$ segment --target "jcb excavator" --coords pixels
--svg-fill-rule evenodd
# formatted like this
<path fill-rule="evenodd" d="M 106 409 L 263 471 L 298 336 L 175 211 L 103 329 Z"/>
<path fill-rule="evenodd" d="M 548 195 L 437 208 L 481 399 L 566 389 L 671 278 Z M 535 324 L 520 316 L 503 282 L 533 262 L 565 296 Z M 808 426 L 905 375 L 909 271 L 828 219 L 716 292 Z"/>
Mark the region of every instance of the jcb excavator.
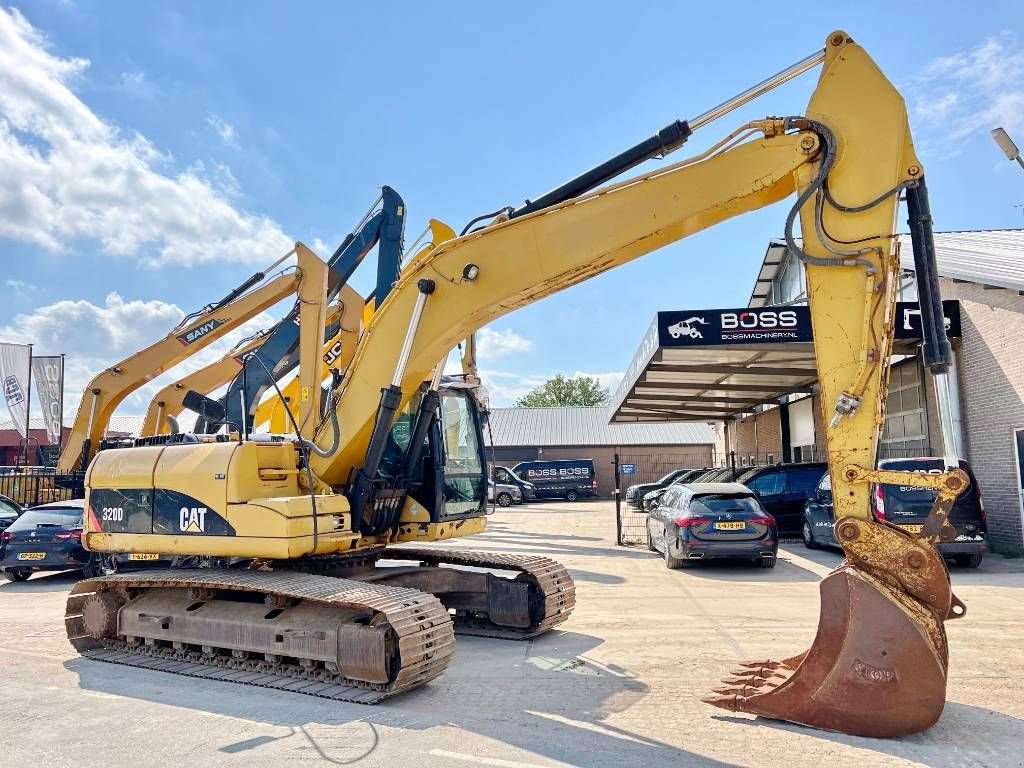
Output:
<path fill-rule="evenodd" d="M 390 545 L 441 540 L 484 531 L 486 482 L 480 411 L 471 383 L 443 378 L 440 361 L 460 341 L 493 319 L 736 215 L 797 195 L 784 227 L 788 247 L 805 265 L 833 485 L 837 536 L 848 558 L 822 582 L 819 632 L 807 652 L 781 659 L 748 661 L 708 701 L 715 706 L 852 734 L 891 737 L 921 731 L 935 722 L 943 709 L 947 668 L 946 620 L 964 614 L 934 543 L 955 534 L 945 515 L 966 481 L 958 469 L 934 476 L 875 469 L 887 385 L 898 263 L 895 215 L 901 194 L 907 199 L 924 329 L 923 357 L 940 395 L 946 467 L 956 468 L 945 375 L 951 354 L 943 329 L 924 172 L 912 145 L 904 101 L 864 51 L 840 30 L 817 53 L 693 120 L 675 122 L 646 141 L 528 204 L 420 253 L 370 318 L 340 381 L 331 386 L 326 414 L 313 431 L 300 426 L 304 416 L 319 413 L 320 386 L 303 387 L 292 438 L 251 436 L 243 425 L 235 433 L 101 451 L 89 465 L 84 543 L 93 551 L 160 552 L 194 556 L 206 566 L 86 579 L 72 588 L 65 623 L 71 643 L 85 656 L 112 662 L 369 703 L 428 682 L 449 665 L 456 632 L 510 638 L 531 637 L 565 620 L 575 603 L 574 585 L 564 568 L 545 558 Z M 819 63 L 823 71 L 804 114 L 747 122 L 698 156 L 592 191 L 630 167 L 678 148 L 689 135 L 756 96 Z M 919 537 L 870 516 L 869 490 L 873 481 L 937 488 L 939 500 Z M 319 366 L 323 324 L 300 322 L 300 375 Z M 324 306 L 327 286 L 310 260 L 301 261 L 300 307 Z M 799 216 L 803 241 L 793 234 Z"/>

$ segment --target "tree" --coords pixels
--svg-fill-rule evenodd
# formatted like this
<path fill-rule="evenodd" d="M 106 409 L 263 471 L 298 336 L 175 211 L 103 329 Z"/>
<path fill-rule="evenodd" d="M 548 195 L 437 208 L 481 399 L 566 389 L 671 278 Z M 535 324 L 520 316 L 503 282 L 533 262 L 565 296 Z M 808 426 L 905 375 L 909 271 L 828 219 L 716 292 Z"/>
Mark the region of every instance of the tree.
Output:
<path fill-rule="evenodd" d="M 609 397 L 609 391 L 601 385 L 596 378 L 583 375 L 567 378 L 559 374 L 515 402 L 517 406 L 531 408 L 561 406 L 596 406 L 605 404 Z"/>

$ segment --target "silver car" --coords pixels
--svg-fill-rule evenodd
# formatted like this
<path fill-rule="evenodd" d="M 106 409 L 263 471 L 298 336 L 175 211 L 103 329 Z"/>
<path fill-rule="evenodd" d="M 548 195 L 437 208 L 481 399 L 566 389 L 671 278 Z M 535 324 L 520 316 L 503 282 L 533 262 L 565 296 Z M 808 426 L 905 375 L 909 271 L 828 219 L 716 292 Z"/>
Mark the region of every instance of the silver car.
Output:
<path fill-rule="evenodd" d="M 506 484 L 496 483 L 492 480 L 488 480 L 488 501 L 495 503 L 499 506 L 504 507 L 522 503 L 523 499 L 521 490 L 517 486 Z"/>

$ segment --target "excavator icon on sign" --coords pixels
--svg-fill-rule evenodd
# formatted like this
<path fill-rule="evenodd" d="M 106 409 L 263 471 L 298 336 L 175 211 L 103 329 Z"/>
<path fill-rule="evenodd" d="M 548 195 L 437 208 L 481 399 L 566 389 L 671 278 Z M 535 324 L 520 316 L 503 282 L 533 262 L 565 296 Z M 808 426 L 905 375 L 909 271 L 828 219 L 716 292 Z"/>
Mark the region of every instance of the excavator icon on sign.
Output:
<path fill-rule="evenodd" d="M 706 320 L 702 317 L 694 316 L 667 327 L 668 333 L 674 340 L 684 336 L 695 339 L 703 339 L 703 334 L 691 324 L 696 323 L 704 325 L 708 324 Z"/>

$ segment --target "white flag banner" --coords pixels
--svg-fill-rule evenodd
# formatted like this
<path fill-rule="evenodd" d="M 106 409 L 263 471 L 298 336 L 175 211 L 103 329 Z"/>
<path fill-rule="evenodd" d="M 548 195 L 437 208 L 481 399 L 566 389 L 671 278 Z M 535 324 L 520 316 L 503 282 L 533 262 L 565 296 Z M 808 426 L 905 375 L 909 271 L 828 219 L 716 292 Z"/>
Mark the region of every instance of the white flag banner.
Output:
<path fill-rule="evenodd" d="M 61 422 L 63 403 L 63 356 L 33 356 L 31 362 L 32 376 L 50 444 L 59 446 L 62 434 Z"/>
<path fill-rule="evenodd" d="M 29 384 L 31 362 L 31 347 L 27 345 L 0 343 L 0 384 L 10 417 L 19 433 L 24 437 L 28 436 Z"/>

